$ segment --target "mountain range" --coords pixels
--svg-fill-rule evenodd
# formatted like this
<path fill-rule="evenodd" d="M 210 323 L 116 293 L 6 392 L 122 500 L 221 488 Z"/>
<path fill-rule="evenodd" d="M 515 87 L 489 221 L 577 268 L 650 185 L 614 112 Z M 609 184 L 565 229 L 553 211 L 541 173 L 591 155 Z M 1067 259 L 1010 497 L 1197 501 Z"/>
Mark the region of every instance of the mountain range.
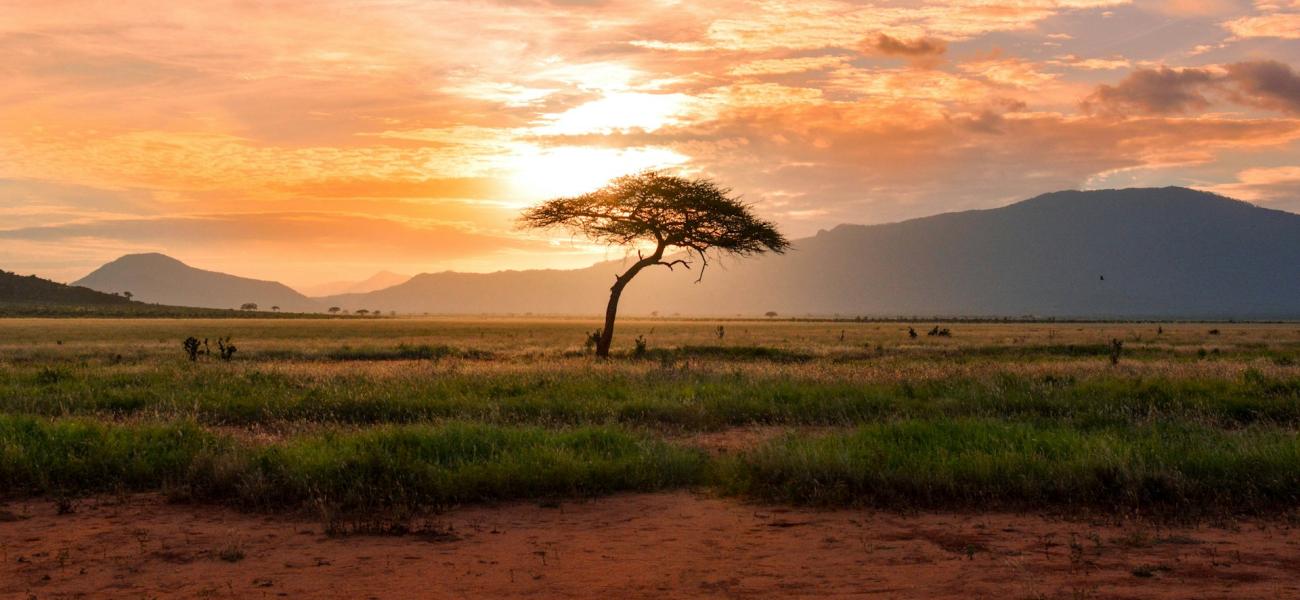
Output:
<path fill-rule="evenodd" d="M 844 225 L 795 241 L 791 252 L 742 260 L 713 260 L 698 283 L 699 263 L 689 272 L 648 269 L 631 282 L 620 305 L 623 314 L 760 315 L 772 310 L 783 315 L 1140 318 L 1300 318 L 1300 215 L 1268 209 L 1205 192 L 1173 187 L 1165 188 L 1054 192 L 996 209 L 959 212 L 881 225 Z M 309 298 L 280 284 L 194 269 L 162 255 L 132 255 L 111 262 L 75 284 L 106 291 L 131 291 L 144 301 L 230 308 L 247 301 L 292 310 L 317 310 L 331 306 L 411 313 L 458 314 L 516 313 L 594 315 L 603 313 L 609 286 L 625 266 L 621 261 L 600 263 L 584 269 L 421 274 L 383 289 Z"/>

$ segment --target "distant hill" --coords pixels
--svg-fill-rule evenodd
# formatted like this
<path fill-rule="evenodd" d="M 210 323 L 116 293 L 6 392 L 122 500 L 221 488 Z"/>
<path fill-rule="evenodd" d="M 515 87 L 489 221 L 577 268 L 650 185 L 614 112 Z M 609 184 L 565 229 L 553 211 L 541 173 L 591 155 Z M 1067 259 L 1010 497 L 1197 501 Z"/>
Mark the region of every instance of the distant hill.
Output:
<path fill-rule="evenodd" d="M 318 303 L 280 283 L 246 278 L 191 267 L 173 258 L 157 253 L 127 255 L 104 265 L 73 284 L 105 292 L 133 292 L 135 299 L 145 302 L 194 307 L 233 309 L 247 303 L 256 303 L 263 311 L 279 305 L 283 311 L 306 312 L 321 310 Z"/>
<path fill-rule="evenodd" d="M 286 313 L 272 314 L 261 312 L 170 306 L 133 301 L 121 296 L 97 291 L 84 287 L 61 284 L 31 275 L 26 276 L 0 271 L 0 317 L 152 317 L 175 318 L 263 318 L 274 316 L 289 318 L 307 316 L 302 314 Z"/>
<path fill-rule="evenodd" d="M 410 275 L 403 275 L 387 271 L 381 271 L 364 280 L 360 281 L 339 281 L 297 288 L 301 292 L 308 296 L 314 297 L 354 293 L 365 293 L 386 288 L 406 282 L 410 279 Z"/>
<path fill-rule="evenodd" d="M 10 305 L 107 306 L 120 306 L 132 304 L 130 300 L 124 297 L 101 292 L 84 287 L 65 285 L 30 275 L 24 276 L 9 272 L 0 271 L 0 304 Z"/>
<path fill-rule="evenodd" d="M 1126 318 L 1300 318 L 1300 215 L 1260 207 L 1200 191 L 1172 188 L 1055 192 L 997 209 L 962 212 L 875 226 L 844 225 L 795 242 L 790 253 L 710 266 L 701 284 L 694 283 L 696 272 L 643 271 L 624 293 L 621 310 L 628 314 L 760 315 L 769 310 L 785 315 L 944 316 Z M 444 273 L 418 275 L 403 284 L 372 292 L 321 298 L 322 304 L 416 313 L 473 314 L 477 313 L 602 314 L 609 286 L 622 264 L 605 263 L 572 271 L 509 271 L 486 274 Z"/>

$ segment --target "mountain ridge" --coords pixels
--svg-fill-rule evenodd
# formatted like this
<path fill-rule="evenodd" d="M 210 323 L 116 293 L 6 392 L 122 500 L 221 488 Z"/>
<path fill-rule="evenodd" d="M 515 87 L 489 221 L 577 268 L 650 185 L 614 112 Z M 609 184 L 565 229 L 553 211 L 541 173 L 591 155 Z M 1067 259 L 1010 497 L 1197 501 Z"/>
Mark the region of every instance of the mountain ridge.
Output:
<path fill-rule="evenodd" d="M 35 275 L 21 275 L 0 270 L 0 304 L 25 305 L 72 305 L 79 306 L 112 305 L 130 305 L 132 300 L 122 296 L 107 293 L 80 286 L 62 284 L 41 278 Z"/>
<path fill-rule="evenodd" d="M 336 281 L 313 285 L 296 287 L 292 288 L 306 296 L 315 298 L 350 293 L 365 293 L 401 284 L 409 280 L 411 276 L 399 274 L 386 270 L 382 270 L 362 280 L 356 281 Z"/>
<path fill-rule="evenodd" d="M 713 262 L 698 285 L 695 271 L 646 270 L 630 285 L 619 308 L 624 314 L 759 315 L 769 311 L 790 315 L 1137 318 L 1300 318 L 1300 216 L 1205 192 L 1175 187 L 1051 192 L 997 208 L 953 212 L 891 223 L 864 225 L 844 224 L 795 241 L 789 254 Z M 586 315 L 603 313 L 609 285 L 624 263 L 616 259 L 573 270 L 509 270 L 486 273 L 443 272 L 418 274 L 399 284 L 377 290 L 306 299 L 317 311 L 326 306 L 411 313 L 464 314 L 520 313 Z"/>
<path fill-rule="evenodd" d="M 105 264 L 72 284 L 104 292 L 132 292 L 138 300 L 151 303 L 204 308 L 237 308 L 246 303 L 254 303 L 264 310 L 276 305 L 286 311 L 309 312 L 321 310 L 319 303 L 279 282 L 242 277 L 193 267 L 167 255 L 155 252 L 125 255 Z"/>

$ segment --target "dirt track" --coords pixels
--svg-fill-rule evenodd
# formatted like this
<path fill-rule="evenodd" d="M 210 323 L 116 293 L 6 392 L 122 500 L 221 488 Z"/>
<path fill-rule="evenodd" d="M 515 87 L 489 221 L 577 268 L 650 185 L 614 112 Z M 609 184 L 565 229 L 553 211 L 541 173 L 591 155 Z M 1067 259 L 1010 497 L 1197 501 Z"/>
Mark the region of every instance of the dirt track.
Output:
<path fill-rule="evenodd" d="M 1278 523 L 1240 522 L 1234 527 L 1157 530 L 1135 524 L 1120 527 L 1005 514 L 934 514 L 906 516 L 875 512 L 795 510 L 754 505 L 684 493 L 621 496 L 554 507 L 520 504 L 458 509 L 432 520 L 424 532 L 402 536 L 327 537 L 318 522 L 284 519 L 204 506 L 170 505 L 154 495 L 81 502 L 62 516 L 52 502 L 8 503 L 0 517 L 0 598 L 209 597 L 469 598 L 860 597 L 887 598 L 1142 598 L 1165 597 L 1300 598 L 1300 533 Z"/>

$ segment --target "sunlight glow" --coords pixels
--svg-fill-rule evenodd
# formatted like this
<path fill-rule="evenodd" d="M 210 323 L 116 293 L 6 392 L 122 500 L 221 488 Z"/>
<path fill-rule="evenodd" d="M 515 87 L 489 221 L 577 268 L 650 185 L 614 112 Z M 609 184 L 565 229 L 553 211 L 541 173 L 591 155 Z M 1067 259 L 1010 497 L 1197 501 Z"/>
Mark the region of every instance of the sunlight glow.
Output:
<path fill-rule="evenodd" d="M 561 113 L 546 115 L 544 119 L 546 123 L 533 129 L 535 133 L 543 135 L 570 135 L 596 133 L 604 134 L 639 129 L 649 132 L 677 122 L 677 117 L 684 112 L 691 98 L 683 94 L 655 94 L 631 92 L 609 94 L 598 100 L 586 103 Z"/>
<path fill-rule="evenodd" d="M 664 168 L 685 164 L 689 158 L 668 148 L 652 147 L 619 149 L 569 146 L 552 148 L 530 147 L 522 151 L 511 161 L 514 165 L 511 178 L 512 196 L 526 205 L 540 199 L 581 194 L 597 189 L 609 180 L 622 175 L 650 168 Z"/>

